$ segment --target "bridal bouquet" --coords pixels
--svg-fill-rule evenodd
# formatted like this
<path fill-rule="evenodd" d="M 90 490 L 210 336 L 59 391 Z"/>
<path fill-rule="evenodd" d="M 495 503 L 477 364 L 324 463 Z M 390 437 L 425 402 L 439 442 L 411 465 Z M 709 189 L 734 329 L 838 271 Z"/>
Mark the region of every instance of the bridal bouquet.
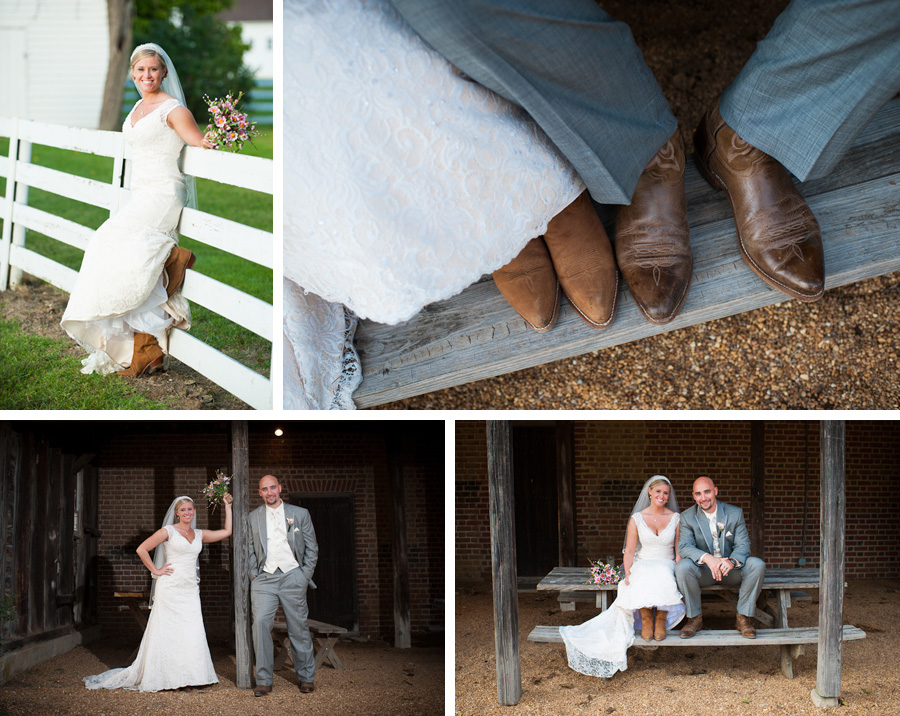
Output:
<path fill-rule="evenodd" d="M 225 475 L 222 471 L 216 470 L 216 479 L 209 483 L 201 492 L 207 499 L 210 505 L 213 505 L 213 512 L 219 504 L 224 504 L 224 495 L 230 491 L 230 485 L 233 477 Z"/>
<path fill-rule="evenodd" d="M 205 139 L 211 143 L 216 150 L 224 148 L 233 152 L 240 151 L 243 147 L 243 142 L 248 141 L 252 144 L 252 137 L 261 135 L 256 128 L 256 123 L 249 121 L 247 114 L 238 111 L 237 106 L 243 94 L 240 91 L 236 99 L 230 93 L 223 99 L 217 98 L 210 100 L 208 96 L 204 95 L 204 101 L 208 104 L 211 120 L 206 129 Z"/>
<path fill-rule="evenodd" d="M 590 562 L 591 566 L 591 577 L 588 584 L 612 585 L 617 584 L 624 578 L 624 568 L 622 565 L 615 567 L 609 564 L 603 563 L 598 560 Z"/>

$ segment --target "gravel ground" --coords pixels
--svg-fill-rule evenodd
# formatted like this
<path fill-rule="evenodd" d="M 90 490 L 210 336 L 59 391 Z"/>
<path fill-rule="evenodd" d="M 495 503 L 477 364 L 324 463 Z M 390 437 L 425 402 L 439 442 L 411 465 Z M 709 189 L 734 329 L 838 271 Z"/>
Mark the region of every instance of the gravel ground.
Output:
<path fill-rule="evenodd" d="M 556 597 L 532 592 L 519 595 L 519 624 L 523 694 L 517 707 L 497 705 L 491 585 L 456 592 L 456 712 L 459 716 L 592 714 L 690 716 L 711 716 L 721 714 L 825 714 L 812 704 L 810 693 L 816 683 L 816 645 L 807 645 L 806 653 L 794 662 L 794 679 L 788 680 L 781 673 L 778 646 L 682 648 L 631 648 L 628 653 L 629 669 L 607 680 L 584 676 L 567 668 L 564 645 L 528 643 L 527 635 L 536 624 L 564 625 L 581 623 L 598 613 L 581 605 L 576 612 L 560 612 Z M 900 656 L 896 648 L 900 634 L 900 580 L 852 580 L 846 590 L 844 623 L 856 625 L 868 634 L 865 640 L 844 643 L 841 684 L 843 707 L 839 713 L 849 716 L 900 714 Z M 791 626 L 806 626 L 818 624 L 818 593 L 811 591 L 811 601 L 794 601 L 788 615 Z M 704 601 L 704 623 L 707 628 L 733 628 L 734 607 Z"/>
<path fill-rule="evenodd" d="M 900 272 L 828 291 L 820 302 L 806 305 L 790 300 L 775 306 L 525 370 L 392 403 L 382 407 L 393 409 L 672 409 L 891 409 L 900 405 L 900 390 L 896 378 L 900 354 Z M 601 2 L 614 17 L 627 22 L 678 119 L 689 153 L 692 149 L 692 133 L 706 107 L 731 82 L 787 2 L 782 0 L 720 2 L 716 0 L 630 1 Z"/>
<path fill-rule="evenodd" d="M 80 679 L 126 663 L 135 644 L 111 646 L 102 641 L 69 652 L 46 662 L 14 678 L 0 689 L 0 716 L 124 716 L 172 714 L 189 714 L 193 716 L 241 716 L 302 714 L 312 716 L 428 716 L 443 713 L 444 695 L 443 646 L 398 650 L 378 642 L 359 643 L 342 642 L 336 647 L 345 669 L 319 668 L 316 677 L 316 691 L 312 694 L 300 694 L 295 673 L 289 667 L 276 672 L 272 694 L 256 699 L 251 690 L 239 689 L 234 685 L 235 669 L 233 653 L 224 648 L 211 648 L 219 683 L 188 692 L 170 691 L 151 693 L 124 690 L 108 691 L 88 691 Z"/>

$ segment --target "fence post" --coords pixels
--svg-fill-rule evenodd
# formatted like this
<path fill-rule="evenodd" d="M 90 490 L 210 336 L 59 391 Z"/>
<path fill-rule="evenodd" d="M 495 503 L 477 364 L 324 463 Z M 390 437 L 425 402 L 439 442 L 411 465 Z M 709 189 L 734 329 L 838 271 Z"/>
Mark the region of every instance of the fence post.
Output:
<path fill-rule="evenodd" d="M 19 142 L 18 155 L 18 162 L 30 163 L 32 154 L 32 146 L 31 142 L 25 141 Z M 26 231 L 25 227 L 19 224 L 14 224 L 12 235 L 12 246 L 24 246 L 26 238 Z M 27 205 L 28 201 L 28 185 L 20 184 L 17 182 L 15 186 L 15 192 L 14 203 Z M 22 269 L 14 268 L 10 263 L 9 280 L 9 286 L 14 289 L 21 283 L 23 274 Z M 7 190 L 9 194 L 9 187 Z"/>
<path fill-rule="evenodd" d="M 13 201 L 16 183 L 16 163 L 18 139 L 18 118 L 12 118 L 9 140 L 8 157 L 8 175 L 6 179 L 6 186 L 3 211 L 0 216 L 3 220 L 2 236 L 0 234 L 0 290 L 6 290 L 8 285 L 10 270 L 10 262 L 12 227 Z"/>

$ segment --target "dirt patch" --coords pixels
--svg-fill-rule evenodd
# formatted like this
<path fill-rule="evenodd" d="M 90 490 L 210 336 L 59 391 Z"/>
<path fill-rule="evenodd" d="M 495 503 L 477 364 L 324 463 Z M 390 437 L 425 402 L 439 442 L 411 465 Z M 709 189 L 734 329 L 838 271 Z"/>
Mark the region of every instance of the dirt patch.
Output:
<path fill-rule="evenodd" d="M 150 399 L 166 403 L 171 409 L 194 410 L 251 409 L 248 405 L 186 365 L 172 357 L 168 371 L 146 377 L 127 379 L 136 392 Z M 68 293 L 26 274 L 24 281 L 15 289 L 0 293 L 0 317 L 14 321 L 28 333 L 66 341 L 70 345 L 66 353 L 80 359 L 85 358 L 85 352 L 67 336 L 59 324 L 68 301 Z M 116 376 L 109 376 L 110 380 L 122 380 Z"/>
<path fill-rule="evenodd" d="M 272 694 L 257 699 L 250 690 L 237 688 L 235 684 L 236 669 L 232 650 L 222 646 L 211 648 L 219 683 L 187 692 L 173 691 L 147 693 L 125 690 L 87 690 L 82 683 L 82 677 L 127 664 L 135 643 L 110 645 L 107 639 L 86 647 L 80 647 L 46 662 L 14 678 L 0 689 L 0 716 L 114 716 L 188 714 L 195 716 L 255 716 L 259 714 L 319 716 L 429 716 L 443 713 L 444 679 L 443 648 L 394 649 L 381 642 L 355 643 L 341 641 L 336 650 L 345 668 L 338 670 L 325 666 L 317 671 L 315 693 L 300 694 L 296 674 L 288 667 L 275 673 Z"/>
<path fill-rule="evenodd" d="M 456 591 L 456 713 L 461 716 L 516 716 L 556 716 L 560 714 L 702 716 L 725 714 L 826 714 L 812 704 L 810 693 L 816 684 L 817 646 L 807 644 L 806 653 L 794 662 L 794 679 L 785 678 L 780 669 L 780 650 L 775 646 L 681 648 L 633 647 L 628 651 L 628 669 L 607 680 L 585 676 L 568 669 L 564 645 L 528 643 L 527 636 L 534 626 L 578 624 L 599 613 L 582 605 L 574 612 L 560 612 L 556 597 L 536 592 L 519 593 L 519 625 L 523 695 L 517 707 L 504 707 L 497 704 L 492 598 L 489 584 L 478 588 Z M 900 632 L 900 580 L 860 580 L 850 582 L 845 594 L 844 622 L 866 630 L 868 638 L 843 644 L 841 715 L 900 714 L 900 652 L 896 649 Z M 788 614 L 790 626 L 818 625 L 818 592 L 813 590 L 808 601 L 794 600 Z M 714 629 L 734 628 L 734 608 L 717 601 L 704 602 L 704 626 Z"/>

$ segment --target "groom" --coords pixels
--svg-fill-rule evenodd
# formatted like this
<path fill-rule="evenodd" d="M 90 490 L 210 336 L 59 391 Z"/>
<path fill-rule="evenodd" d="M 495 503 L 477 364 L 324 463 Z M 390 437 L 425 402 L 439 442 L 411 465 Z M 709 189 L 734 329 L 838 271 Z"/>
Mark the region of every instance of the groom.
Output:
<path fill-rule="evenodd" d="M 258 697 L 271 693 L 273 678 L 273 642 L 271 634 L 279 602 L 285 615 L 295 669 L 299 680 L 299 688 L 302 693 L 314 692 L 314 650 L 308 624 L 307 589 L 316 587 L 312 579 L 318 556 L 318 546 L 308 510 L 300 507 L 286 504 L 281 500 L 281 486 L 276 476 L 266 475 L 259 481 L 259 494 L 266 503 L 249 514 L 250 541 L 251 600 L 256 667 L 256 685 L 254 695 Z"/>
<path fill-rule="evenodd" d="M 755 613 L 756 602 L 762 588 L 765 566 L 761 559 L 749 556 L 750 542 L 742 511 L 739 507 L 717 502 L 718 491 L 711 478 L 704 476 L 696 479 L 691 492 L 696 504 L 681 514 L 678 550 L 682 559 L 675 565 L 675 575 L 679 590 L 684 597 L 687 621 L 680 633 L 681 638 L 691 638 L 702 628 L 701 589 L 718 582 L 739 588 L 737 628 L 745 638 L 756 638 L 756 632 L 750 620 Z"/>

